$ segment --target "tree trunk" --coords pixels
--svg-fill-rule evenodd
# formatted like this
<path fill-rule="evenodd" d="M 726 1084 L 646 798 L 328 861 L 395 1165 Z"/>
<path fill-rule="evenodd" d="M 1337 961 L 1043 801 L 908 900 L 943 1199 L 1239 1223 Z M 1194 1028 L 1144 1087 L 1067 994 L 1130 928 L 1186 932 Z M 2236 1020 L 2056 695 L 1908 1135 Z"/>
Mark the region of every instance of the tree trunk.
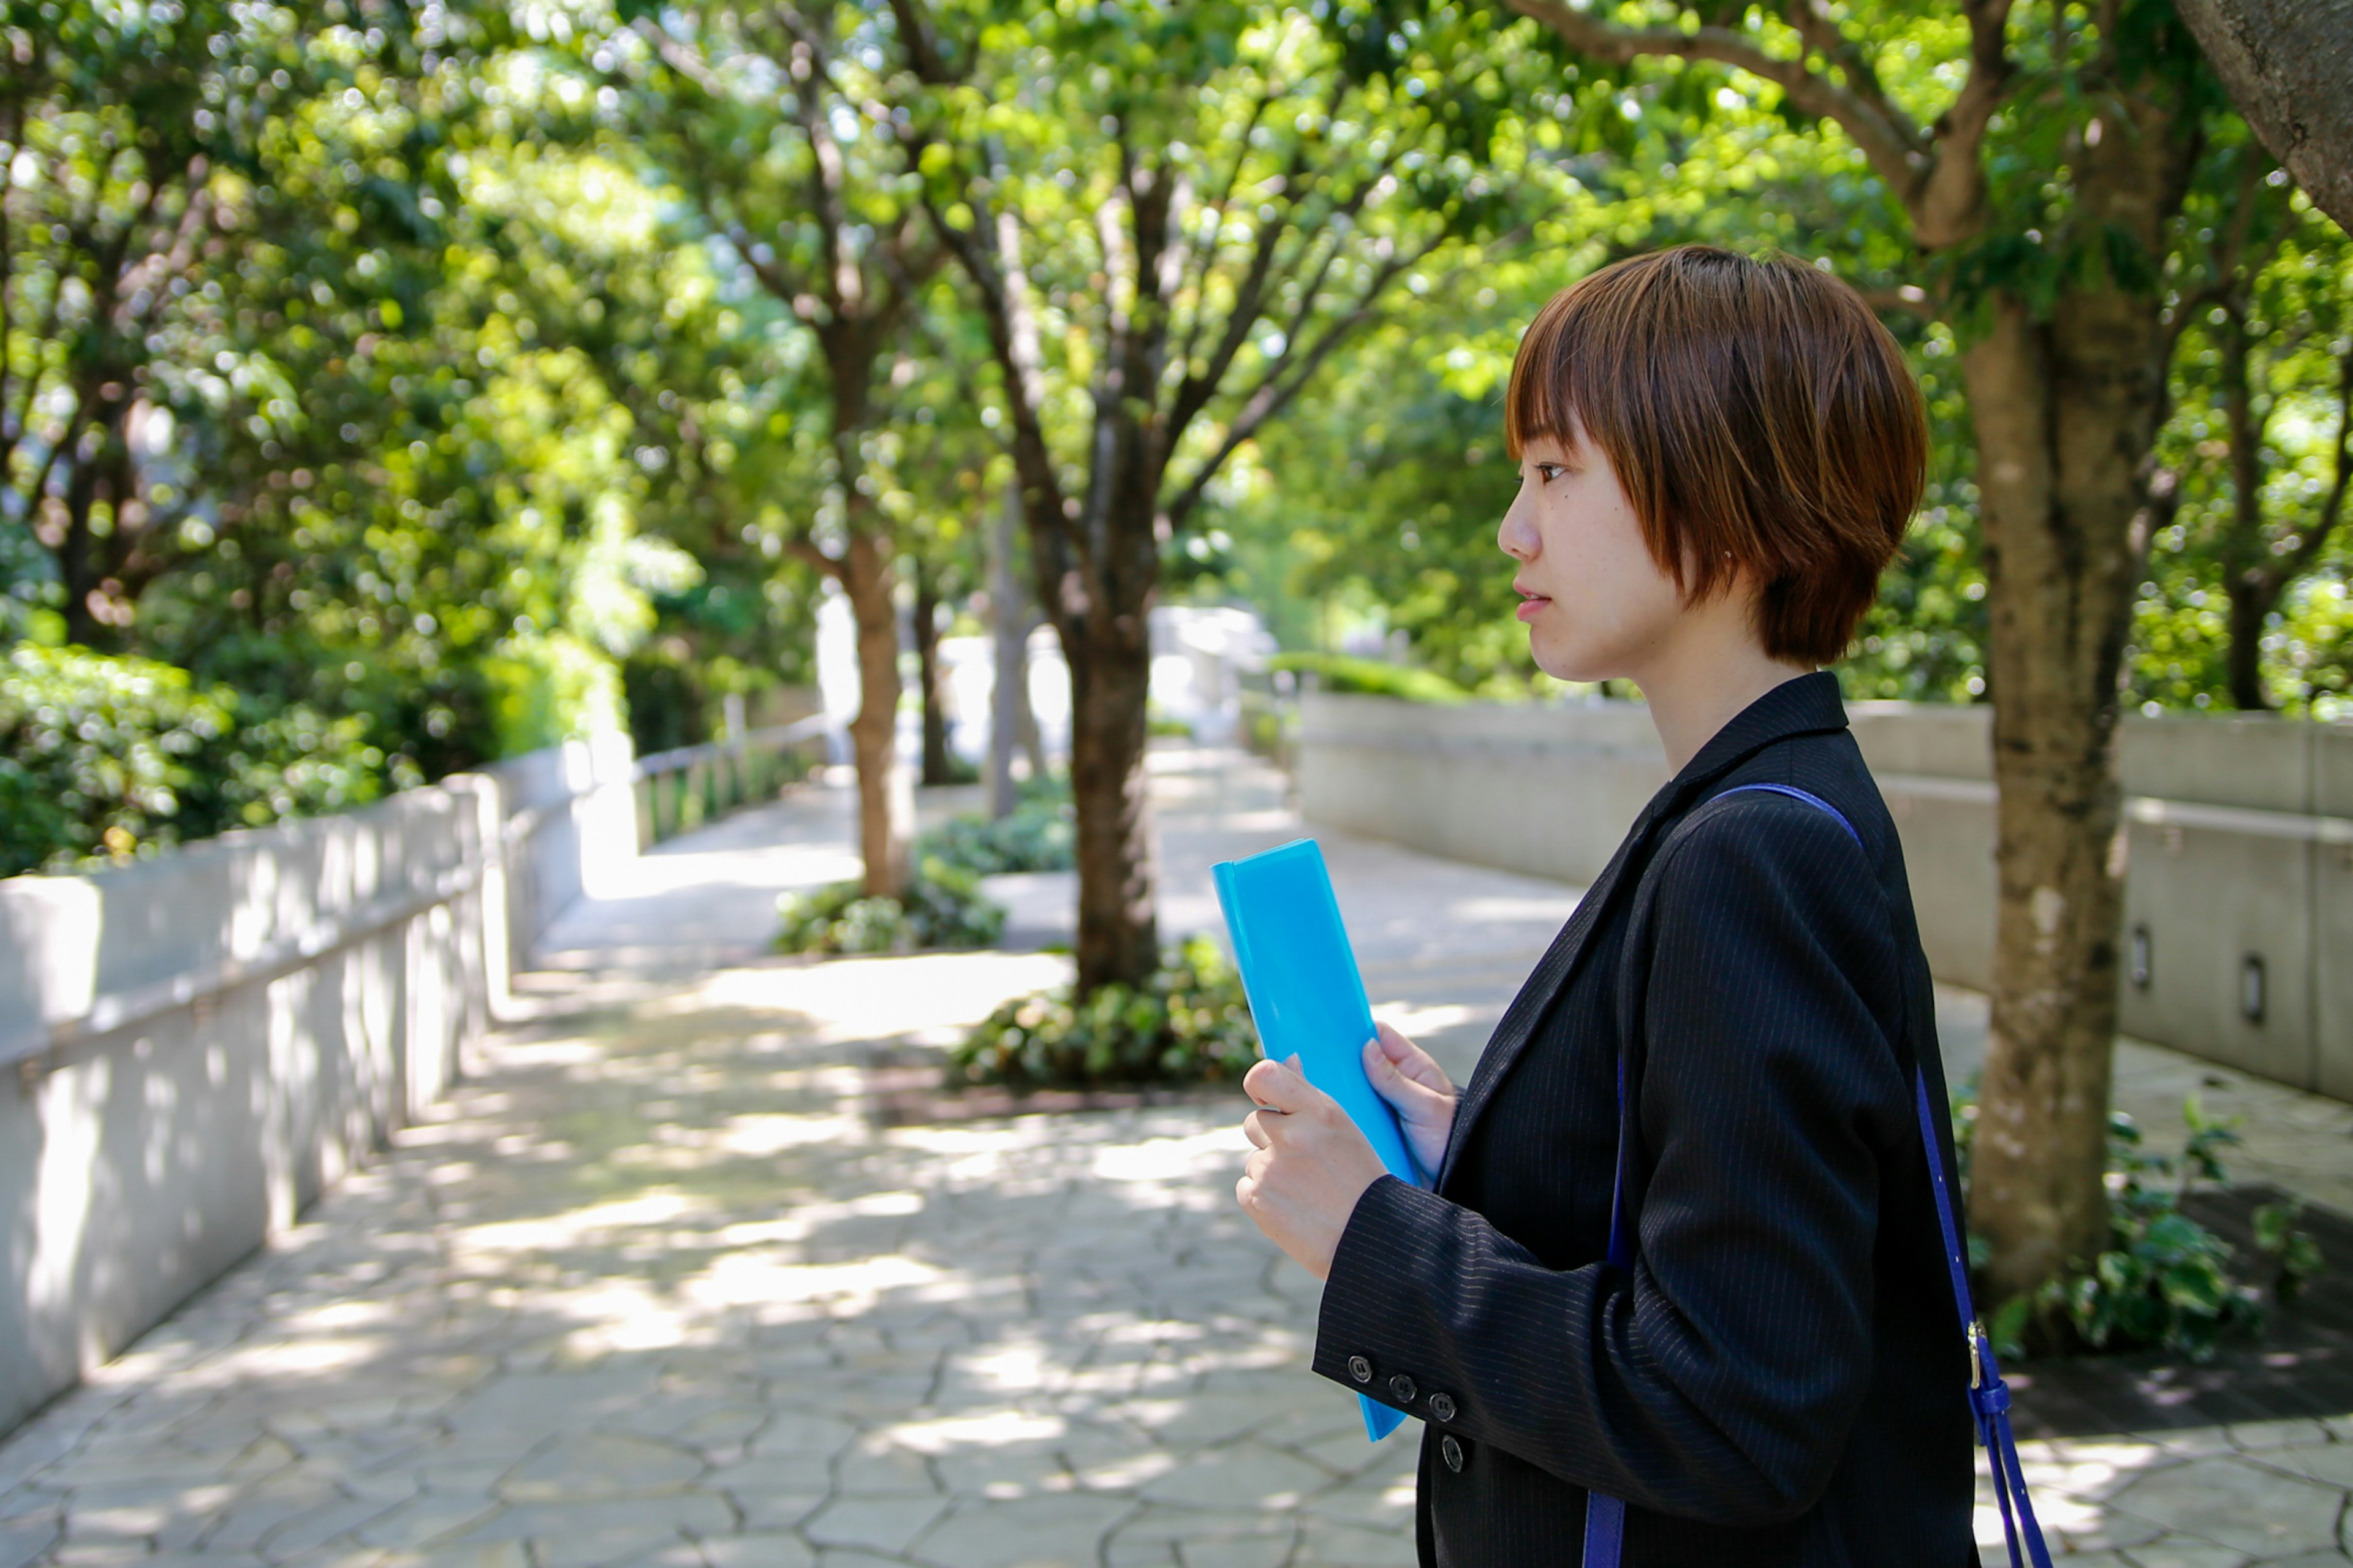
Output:
<path fill-rule="evenodd" d="M 2232 703 L 2242 711 L 2260 712 L 2271 710 L 2262 676 L 2262 639 L 2264 624 L 2279 590 L 2256 573 L 2233 573 L 2227 576 L 2225 585 L 2230 605 L 2227 673 Z"/>
<path fill-rule="evenodd" d="M 1142 984 L 1159 965 L 1158 939 L 1150 852 L 1150 825 L 1145 759 L 1150 660 L 1145 615 L 1140 611 L 1126 616 L 1081 616 L 1063 627 L 1065 655 L 1072 683 L 1071 781 L 1076 819 L 1075 853 L 1080 885 L 1076 981 L 1082 995 L 1107 983 Z M 1073 634 L 1086 639 L 1083 647 L 1071 647 Z"/>
<path fill-rule="evenodd" d="M 1972 1167 L 1970 1219 L 1993 1246 L 1988 1285 L 1996 1302 L 2030 1290 L 2073 1263 L 2086 1264 L 2107 1245 L 2105 1159 L 2123 877 L 2119 787 L 2115 767 L 2121 658 L 2147 540 L 2142 466 L 2154 437 L 2164 359 L 2157 299 L 2111 289 L 2064 295 L 2041 321 L 2015 300 L 1999 299 L 1988 334 L 1965 352 L 1964 366 L 1976 429 L 1992 635 L 1989 639 L 2000 887 L 1994 993 Z"/>
<path fill-rule="evenodd" d="M 2353 0 L 2177 0 L 2177 8 L 2241 111 L 2271 153 L 2281 161 L 2325 214 L 2353 230 Z"/>
<path fill-rule="evenodd" d="M 939 648 L 938 616 L 941 606 L 935 578 L 919 565 L 915 572 L 915 595 L 913 616 L 922 706 L 922 783 L 933 786 L 957 783 L 950 750 Z"/>
<path fill-rule="evenodd" d="M 989 534 L 989 589 L 994 658 L 987 786 L 989 816 L 999 820 L 1011 813 L 1017 801 L 1011 766 L 1016 750 L 1030 738 L 1034 778 L 1042 774 L 1034 743 L 1035 721 L 1029 706 L 1027 638 L 1033 620 L 1015 556 L 1020 519 L 1020 500 L 1017 486 L 1010 490 Z"/>
<path fill-rule="evenodd" d="M 905 780 L 898 776 L 895 731 L 900 693 L 898 623 L 886 549 L 870 532 L 853 531 L 838 570 L 855 620 L 861 688 L 860 707 L 849 726 L 859 790 L 860 846 L 864 868 L 864 890 L 869 897 L 896 897 L 905 883 L 908 851 L 909 803 Z"/>

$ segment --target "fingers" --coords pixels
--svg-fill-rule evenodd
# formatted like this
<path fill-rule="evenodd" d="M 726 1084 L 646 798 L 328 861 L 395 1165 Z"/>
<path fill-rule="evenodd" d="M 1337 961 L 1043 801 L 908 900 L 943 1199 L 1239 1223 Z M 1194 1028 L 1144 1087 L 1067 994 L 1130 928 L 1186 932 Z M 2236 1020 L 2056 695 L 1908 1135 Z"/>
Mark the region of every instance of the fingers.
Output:
<path fill-rule="evenodd" d="M 1284 1064 L 1271 1059 L 1262 1059 L 1248 1069 L 1241 1083 L 1247 1094 L 1261 1107 L 1281 1110 L 1289 1110 L 1286 1098 L 1292 1075 Z"/>
<path fill-rule="evenodd" d="M 1263 1150 L 1271 1147 L 1272 1139 L 1261 1119 L 1269 1113 L 1262 1111 L 1254 1111 L 1244 1119 L 1242 1125 L 1246 1136 L 1251 1144 L 1258 1149 Z"/>
<path fill-rule="evenodd" d="M 1328 1097 L 1308 1081 L 1295 1055 L 1283 1061 L 1261 1060 L 1247 1071 L 1242 1083 L 1246 1091 L 1262 1109 L 1285 1113 L 1311 1111 L 1332 1103 Z"/>
<path fill-rule="evenodd" d="M 1385 1063 L 1401 1078 L 1451 1098 L 1455 1088 L 1443 1069 L 1430 1054 L 1388 1023 L 1377 1023 L 1375 1042 Z"/>

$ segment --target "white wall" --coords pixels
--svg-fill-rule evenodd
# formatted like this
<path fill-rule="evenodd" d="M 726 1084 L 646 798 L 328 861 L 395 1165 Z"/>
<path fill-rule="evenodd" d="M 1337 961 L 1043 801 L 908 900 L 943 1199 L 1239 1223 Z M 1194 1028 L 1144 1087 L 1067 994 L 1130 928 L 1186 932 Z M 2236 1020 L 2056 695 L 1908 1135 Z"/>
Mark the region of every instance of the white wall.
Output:
<path fill-rule="evenodd" d="M 489 1022 L 512 963 L 562 906 L 636 850 L 627 739 L 575 743 L 393 798 L 366 811 L 235 834 L 95 875 L 0 879 L 0 1431 L 5 1431 L 130 1342 L 280 1228 L 447 1089 Z M 509 868 L 528 906 L 509 921 Z"/>
<path fill-rule="evenodd" d="M 2126 718 L 2119 758 L 2127 802 L 2126 918 L 2118 941 L 2128 974 L 2135 933 L 2144 933 L 2151 961 L 2146 984 L 2126 980 L 2120 995 L 2126 1032 L 2284 1082 L 2353 1100 L 2353 728 L 2247 716 Z M 1599 873 L 1631 821 L 1668 775 L 1646 710 L 1636 704 L 1430 707 L 1371 697 L 1312 694 L 1303 700 L 1298 767 L 1301 806 L 1308 819 L 1440 854 L 1585 885 Z M 1925 946 L 1937 978 L 1982 990 L 1991 984 L 1996 884 L 1989 709 L 1861 702 L 1850 707 L 1854 731 L 1900 829 Z M 2249 959 L 2261 961 L 2267 996 L 2261 1019 L 2246 1016 L 2242 992 Z"/>

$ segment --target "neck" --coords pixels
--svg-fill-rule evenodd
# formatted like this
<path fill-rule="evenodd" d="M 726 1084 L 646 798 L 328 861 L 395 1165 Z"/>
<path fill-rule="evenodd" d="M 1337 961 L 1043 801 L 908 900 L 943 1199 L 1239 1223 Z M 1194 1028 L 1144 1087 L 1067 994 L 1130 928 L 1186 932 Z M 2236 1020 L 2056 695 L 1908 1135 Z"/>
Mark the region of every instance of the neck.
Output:
<path fill-rule="evenodd" d="M 1641 670 L 1628 672 L 1643 694 L 1665 751 L 1670 772 L 1678 773 L 1728 721 L 1774 688 L 1810 671 L 1810 667 L 1770 658 L 1757 639 L 1750 597 L 1731 592 L 1691 606 L 1676 626 L 1676 634 L 1657 647 Z"/>

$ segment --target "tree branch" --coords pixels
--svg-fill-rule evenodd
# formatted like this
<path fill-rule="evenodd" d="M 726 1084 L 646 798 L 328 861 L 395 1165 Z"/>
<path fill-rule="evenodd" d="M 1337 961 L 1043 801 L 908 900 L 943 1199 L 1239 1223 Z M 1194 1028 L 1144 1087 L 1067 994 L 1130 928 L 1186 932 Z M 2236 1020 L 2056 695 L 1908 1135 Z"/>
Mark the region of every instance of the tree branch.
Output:
<path fill-rule="evenodd" d="M 1623 66 L 1644 57 L 1714 61 L 1777 84 L 1798 110 L 1837 123 L 1904 204 L 1921 247 L 1939 249 L 1968 237 L 1983 222 L 1984 176 L 1978 152 L 1983 135 L 2010 74 L 2003 33 L 2012 0 L 1966 0 L 1972 37 L 1970 73 L 1952 107 L 1926 133 L 1886 97 L 1859 48 L 1812 0 L 1790 0 L 1791 24 L 1807 47 L 1819 50 L 1849 79 L 1841 85 L 1800 59 L 1780 59 L 1741 31 L 1721 26 L 1632 28 L 1615 26 L 1560 0 L 1505 0 L 1513 9 L 1536 21 L 1579 52 L 1606 64 Z"/>
<path fill-rule="evenodd" d="M 1720 26 L 1703 26 L 1688 34 L 1677 28 L 1627 28 L 1602 22 L 1597 13 L 1574 9 L 1564 0 L 1505 0 L 1512 8 L 1543 25 L 1579 52 L 1609 64 L 1623 66 L 1642 56 L 1704 59 L 1729 65 L 1779 86 L 1799 110 L 1837 122 L 1862 152 L 1875 171 L 1900 193 L 1910 193 L 1924 178 L 1933 161 L 1928 139 L 1891 104 L 1834 83 L 1799 60 L 1778 59 L 1740 31 Z M 1795 10 L 1808 9 L 1804 0 L 1798 0 Z"/>
<path fill-rule="evenodd" d="M 1242 401 L 1221 442 L 1162 510 L 1172 530 L 1181 528 L 1226 460 L 1293 400 L 1338 347 L 1377 314 L 1380 299 L 1395 278 L 1429 258 L 1447 238 L 1443 231 L 1409 254 L 1395 257 L 1378 270 L 1354 308 L 1329 323 L 1306 350 L 1299 351 L 1290 342 Z"/>
<path fill-rule="evenodd" d="M 2338 426 L 2335 446 L 2335 479 L 2315 526 L 2304 531 L 2296 547 L 2276 568 L 2278 584 L 2283 586 L 2311 568 L 2342 518 L 2349 486 L 2353 486 L 2353 350 L 2348 350 L 2340 362 Z"/>

